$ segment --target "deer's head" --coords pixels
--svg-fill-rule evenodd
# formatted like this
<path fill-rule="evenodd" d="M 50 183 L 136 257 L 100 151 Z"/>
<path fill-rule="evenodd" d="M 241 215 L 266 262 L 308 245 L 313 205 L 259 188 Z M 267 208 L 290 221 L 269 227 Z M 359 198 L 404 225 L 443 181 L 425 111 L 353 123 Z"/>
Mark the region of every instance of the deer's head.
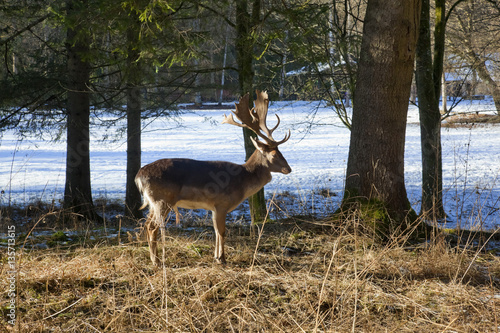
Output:
<path fill-rule="evenodd" d="M 235 103 L 236 109 L 233 113 L 242 122 L 240 123 L 235 121 L 231 113 L 228 118 L 225 114 L 223 122 L 252 130 L 262 141 L 252 137 L 250 139 L 255 147 L 265 159 L 270 171 L 286 174 L 290 173 L 291 169 L 286 160 L 278 149 L 278 147 L 289 139 L 291 134 L 290 130 L 281 141 L 277 141 L 271 136 L 280 123 L 280 118 L 276 113 L 277 123 L 271 130 L 267 126 L 266 121 L 268 110 L 269 101 L 267 92 L 263 92 L 256 90 L 257 99 L 255 101 L 255 108 L 249 109 L 249 94 L 244 95 L 239 101 L 239 103 Z"/>

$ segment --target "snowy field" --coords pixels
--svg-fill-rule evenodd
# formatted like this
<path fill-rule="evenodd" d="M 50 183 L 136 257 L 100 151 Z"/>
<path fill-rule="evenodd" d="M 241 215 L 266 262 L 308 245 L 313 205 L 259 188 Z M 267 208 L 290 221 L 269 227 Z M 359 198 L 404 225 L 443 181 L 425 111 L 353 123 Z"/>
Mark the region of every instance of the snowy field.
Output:
<path fill-rule="evenodd" d="M 336 210 L 342 197 L 350 133 L 341 123 L 331 108 L 320 102 L 277 102 L 270 105 L 268 120 L 273 125 L 275 121 L 274 113 L 278 113 L 283 121 L 274 136 L 279 141 L 289 127 L 292 132 L 291 140 L 279 147 L 293 171 L 288 175 L 275 174 L 272 181 L 266 188 L 266 196 L 270 201 L 271 217 L 310 214 L 321 217 Z M 500 226 L 500 125 L 475 125 L 463 127 L 442 129 L 444 193 L 445 208 L 449 218 L 445 224 L 449 227 L 495 229 Z M 243 164 L 244 158 L 241 129 L 227 124 L 221 124 L 222 115 L 231 110 L 203 110 L 194 112 L 188 111 L 176 120 L 159 118 L 143 122 L 142 146 L 143 150 L 142 161 L 143 165 L 161 158 L 180 157 L 208 160 L 225 160 Z M 16 204 L 21 205 L 37 201 L 57 202 L 62 198 L 65 178 L 65 142 L 45 142 L 41 140 L 25 138 L 20 140 L 14 131 L 7 131 L 0 137 L 0 205 Z M 125 194 L 126 146 L 124 138 L 112 142 L 103 140 L 103 136 L 119 130 L 113 127 L 108 133 L 94 125 L 92 133 L 91 152 L 92 185 L 94 198 L 102 197 L 111 200 L 123 200 Z M 420 138 L 417 109 L 410 105 L 406 138 L 405 175 L 408 196 L 414 208 L 419 211 L 421 177 L 420 170 L 421 161 Z M 454 112 L 470 112 L 493 113 L 494 107 L 491 100 L 462 102 Z M 228 221 L 238 222 L 248 219 L 245 204 L 229 216 Z"/>

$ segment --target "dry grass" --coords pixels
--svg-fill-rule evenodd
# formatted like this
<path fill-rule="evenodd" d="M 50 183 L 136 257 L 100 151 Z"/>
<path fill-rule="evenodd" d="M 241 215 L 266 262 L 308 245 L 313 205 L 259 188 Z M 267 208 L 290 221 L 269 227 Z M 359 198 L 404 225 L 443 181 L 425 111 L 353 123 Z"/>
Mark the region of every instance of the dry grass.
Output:
<path fill-rule="evenodd" d="M 446 119 L 446 121 L 442 123 L 442 127 L 449 127 L 453 128 L 460 127 L 469 127 L 473 125 L 482 124 L 496 124 L 500 123 L 500 115 L 494 115 L 474 113 L 461 113 L 452 115 Z"/>
<path fill-rule="evenodd" d="M 290 220 L 285 222 L 268 224 L 256 229 L 239 226 L 230 226 L 226 249 L 229 265 L 221 266 L 212 263 L 213 235 L 209 227 L 188 233 L 174 228 L 167 229 L 164 246 L 165 268 L 157 269 L 152 268 L 146 243 L 134 241 L 123 245 L 116 244 L 116 240 L 102 240 L 91 246 L 85 245 L 19 252 L 17 287 L 18 292 L 17 327 L 10 326 L 5 315 L 6 293 L 2 294 L 2 317 L 0 331 L 49 332 L 355 332 L 500 332 L 500 261 L 498 256 L 461 248 L 453 248 L 441 238 L 410 247 L 403 247 L 398 241 L 382 246 L 358 230 L 355 221 L 343 221 L 343 225 L 327 222 L 320 224 L 304 221 Z M 4 257 L 0 277 L 0 290 L 7 290 L 6 261 Z"/>

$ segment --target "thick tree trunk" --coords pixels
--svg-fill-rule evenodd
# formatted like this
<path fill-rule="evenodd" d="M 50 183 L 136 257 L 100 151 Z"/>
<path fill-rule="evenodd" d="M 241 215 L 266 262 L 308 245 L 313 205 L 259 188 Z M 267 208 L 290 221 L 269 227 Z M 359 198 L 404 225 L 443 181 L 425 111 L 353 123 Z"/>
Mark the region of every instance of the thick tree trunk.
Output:
<path fill-rule="evenodd" d="M 364 203 L 374 200 L 384 205 L 391 218 L 401 222 L 411 210 L 407 197 L 404 181 L 404 151 L 407 111 L 410 92 L 420 12 L 420 0 L 399 1 L 369 0 L 365 17 L 357 82 L 353 105 L 353 112 L 350 145 L 348 158 L 345 195 L 343 205 L 350 205 L 353 200 Z"/>
<path fill-rule="evenodd" d="M 422 173 L 422 191 L 421 214 L 431 219 L 439 219 L 445 217 L 442 193 L 442 163 L 441 140 L 441 116 L 439 108 L 439 100 L 443 67 L 444 43 L 444 4 L 443 0 L 436 1 L 436 18 L 434 54 L 434 62 L 431 54 L 432 50 L 430 34 L 430 7 L 429 0 L 422 0 L 422 6 L 416 60 L 416 79 L 421 135 Z"/>
<path fill-rule="evenodd" d="M 89 63 L 83 60 L 84 56 L 89 53 L 89 44 L 87 38 L 80 36 L 76 39 L 78 28 L 69 28 L 67 32 L 67 51 L 68 55 L 67 64 L 68 77 L 67 86 L 67 143 L 66 176 L 64 199 L 64 207 L 82 215 L 90 219 L 100 219 L 95 212 L 92 201 L 90 173 L 89 130 L 90 105 L 89 98 L 89 86 L 90 68 Z M 68 2 L 67 6 L 68 14 L 71 14 L 73 9 L 73 2 Z"/>
<path fill-rule="evenodd" d="M 138 32 L 134 28 L 129 28 L 127 32 L 127 38 L 129 43 L 127 60 L 128 66 L 126 94 L 127 98 L 127 163 L 125 213 L 128 216 L 139 218 L 143 217 L 142 212 L 138 209 L 141 205 L 141 195 L 135 183 L 135 177 L 141 166 L 141 103 L 140 84 L 141 70 L 139 62 L 139 53 L 137 47 Z"/>
<path fill-rule="evenodd" d="M 251 29 L 259 22 L 260 8 L 260 4 L 261 0 L 254 0 L 251 16 L 248 12 L 248 0 L 236 0 L 236 59 L 238 66 L 238 76 L 241 96 L 250 93 L 250 105 L 252 105 L 254 71 L 253 70 L 253 43 L 251 35 Z M 251 215 L 252 223 L 262 222 L 266 215 L 266 208 L 264 192 L 264 187 L 261 190 L 249 198 L 250 211 Z M 243 129 L 245 151 L 247 160 L 252 155 L 255 149 L 250 139 L 251 136 L 256 137 L 255 133 L 247 129 Z"/>

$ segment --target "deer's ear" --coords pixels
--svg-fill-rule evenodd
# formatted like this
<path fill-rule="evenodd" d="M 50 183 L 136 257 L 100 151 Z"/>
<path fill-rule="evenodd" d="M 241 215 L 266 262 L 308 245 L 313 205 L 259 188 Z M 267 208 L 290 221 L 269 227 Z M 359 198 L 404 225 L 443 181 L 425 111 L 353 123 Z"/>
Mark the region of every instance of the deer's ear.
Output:
<path fill-rule="evenodd" d="M 266 145 L 258 140 L 253 138 L 254 137 L 250 136 L 250 139 L 257 150 L 259 150 L 263 155 Z"/>

